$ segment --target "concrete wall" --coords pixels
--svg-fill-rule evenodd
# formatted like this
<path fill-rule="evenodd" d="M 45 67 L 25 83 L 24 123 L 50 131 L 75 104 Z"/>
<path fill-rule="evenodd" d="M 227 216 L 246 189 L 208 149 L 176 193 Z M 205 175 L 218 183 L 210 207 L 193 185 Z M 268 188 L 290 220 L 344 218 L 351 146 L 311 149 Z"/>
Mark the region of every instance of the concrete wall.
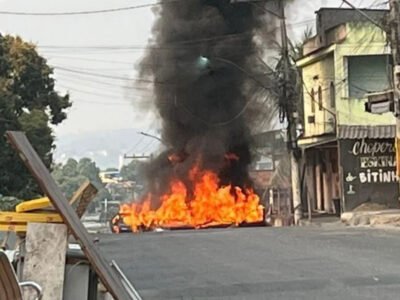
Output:
<path fill-rule="evenodd" d="M 341 24 L 348 22 L 365 22 L 368 20 L 357 11 L 351 8 L 346 9 L 342 8 L 322 8 L 316 12 L 317 16 L 317 30 L 318 34 L 322 34 L 328 30 L 333 28 Z M 388 14 L 388 10 L 363 10 L 368 16 L 378 22 L 382 22 Z"/>

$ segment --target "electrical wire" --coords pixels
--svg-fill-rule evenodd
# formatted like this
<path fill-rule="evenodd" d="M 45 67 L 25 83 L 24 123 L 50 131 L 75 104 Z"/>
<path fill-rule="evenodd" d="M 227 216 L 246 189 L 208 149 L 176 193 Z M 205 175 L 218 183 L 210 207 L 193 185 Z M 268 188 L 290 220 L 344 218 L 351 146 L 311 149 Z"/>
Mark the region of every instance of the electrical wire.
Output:
<path fill-rule="evenodd" d="M 329 113 L 334 116 L 336 123 L 336 113 L 327 108 L 320 104 L 320 103 L 317 99 L 316 101 L 314 96 L 308 88 L 304 81 L 301 78 L 302 84 L 307 94 L 311 97 L 311 101 L 312 101 L 319 105 L 321 108 Z M 344 79 L 339 82 L 340 83 L 335 84 L 335 88 L 340 84 L 344 83 L 347 80 L 345 79 Z M 325 91 L 330 89 L 330 87 L 326 88 L 321 91 Z M 335 96 L 336 96 L 338 92 L 336 90 Z"/>
<path fill-rule="evenodd" d="M 117 76 L 104 74 L 90 72 L 78 70 L 79 69 L 73 69 L 65 67 L 53 65 L 51 66 L 55 68 L 55 70 L 61 70 L 67 72 L 86 75 L 91 76 L 105 78 L 109 79 L 120 80 L 136 82 L 150 83 L 160 85 L 174 85 L 173 83 L 161 82 L 138 78 L 133 78 Z"/>
<path fill-rule="evenodd" d="M 140 136 L 138 140 L 134 145 L 133 147 L 132 147 L 127 151 L 124 153 L 126 154 L 132 151 L 143 141 L 144 137 L 145 136 L 141 135 Z"/>
<path fill-rule="evenodd" d="M 149 139 L 148 143 L 144 144 L 144 147 L 140 148 L 140 150 L 137 150 L 137 153 L 146 153 L 146 152 L 152 145 L 153 144 L 154 144 L 156 140 L 152 138 L 149 138 Z"/>
<path fill-rule="evenodd" d="M 87 94 L 95 96 L 102 97 L 109 99 L 112 98 L 112 99 L 116 99 L 117 97 L 117 95 L 108 94 L 98 93 L 95 92 L 82 90 L 78 88 L 74 88 L 59 84 L 58 87 L 60 87 L 69 91 L 70 91 Z M 126 98 L 124 99 L 131 100 L 135 100 L 131 98 Z M 123 100 L 122 98 L 121 100 Z"/>
<path fill-rule="evenodd" d="M 71 75 L 67 73 L 68 74 L 59 73 L 61 74 L 56 74 L 56 82 L 58 82 L 58 79 L 72 81 L 82 84 L 83 81 L 92 84 L 107 86 L 109 86 L 115 88 L 130 90 L 149 92 L 153 92 L 151 90 L 147 88 L 128 85 L 120 85 L 112 83 L 91 78 L 92 77 L 87 77 L 79 75 L 74 75 L 72 78 Z"/>
<path fill-rule="evenodd" d="M 175 96 L 175 106 L 182 108 L 193 117 L 200 121 L 208 126 L 214 127 L 218 127 L 225 126 L 230 124 L 241 117 L 246 111 L 255 98 L 250 99 L 237 114 L 230 119 L 222 122 L 212 123 L 193 113 L 190 109 L 183 105 L 178 103 Z M 228 65 L 234 66 L 234 68 L 244 74 L 259 86 L 266 90 L 270 90 L 270 93 L 272 87 L 266 86 L 258 79 L 253 75 L 248 72 L 240 66 L 233 62 L 224 58 L 216 57 L 211 58 L 217 61 L 220 61 Z"/>
<path fill-rule="evenodd" d="M 76 60 L 92 62 L 97 62 L 113 64 L 129 65 L 133 66 L 135 64 L 131 61 L 121 61 L 98 59 L 84 57 L 68 56 L 60 55 L 54 54 L 56 55 L 52 55 L 49 57 L 47 57 L 47 60 L 51 60 L 55 59 L 55 60 L 59 59 L 64 60 Z"/>
<path fill-rule="evenodd" d="M 136 89 L 135 87 L 119 85 L 109 84 L 106 83 L 108 82 L 97 81 L 85 80 L 88 78 L 84 78 L 78 77 L 79 78 L 65 76 L 63 75 L 58 75 L 57 78 L 60 78 L 62 83 L 64 81 L 73 85 L 82 85 L 83 81 L 87 83 L 96 85 L 97 86 L 92 88 L 100 91 L 113 92 L 113 89 L 117 89 L 119 94 L 122 91 L 129 91 L 129 95 L 140 96 L 138 97 L 143 96 L 148 92 L 148 96 L 152 96 L 151 90 L 145 89 Z M 132 94 L 131 91 L 136 91 L 138 92 L 143 91 L 143 94 L 140 95 Z M 58 86 L 58 79 L 56 82 Z M 87 87 L 87 84 L 85 84 L 85 87 Z M 108 87 L 105 86 L 110 86 Z"/>
<path fill-rule="evenodd" d="M 193 44 L 211 41 L 220 41 L 226 39 L 239 38 L 243 36 L 251 36 L 254 34 L 251 30 L 247 32 L 237 33 L 228 34 L 205 38 L 179 41 L 172 43 L 167 43 L 163 45 L 159 46 L 151 45 L 117 45 L 113 46 L 97 45 L 74 46 L 62 45 L 38 45 L 39 49 L 44 49 L 55 50 L 59 49 L 80 50 L 84 49 L 91 50 L 130 50 L 141 49 L 162 50 L 166 49 L 168 50 L 180 48 L 185 49 L 188 47 L 197 47 L 197 45 L 189 45 Z M 293 26 L 304 25 L 314 21 L 314 19 L 308 19 L 300 22 L 292 23 L 287 24 L 288 27 Z M 277 48 L 264 47 L 260 46 L 260 48 L 268 50 L 269 49 L 275 49 Z M 248 48 L 244 46 L 232 46 L 230 47 Z M 186 45 L 188 46 L 181 46 Z"/>
<path fill-rule="evenodd" d="M 60 66 L 52 65 L 53 68 L 57 71 L 66 71 L 64 72 L 79 74 L 84 75 L 97 77 L 110 79 L 126 81 L 133 81 L 136 79 L 132 78 L 119 76 L 110 75 L 106 74 L 102 74 L 90 72 L 82 71 L 78 69 L 74 69 Z M 149 84 L 151 82 L 150 80 Z"/>
<path fill-rule="evenodd" d="M 83 99 L 77 98 L 79 99 L 73 98 L 75 99 L 71 99 L 72 103 L 76 102 L 81 103 L 89 104 L 94 105 L 98 105 L 115 106 L 132 106 L 132 103 L 126 103 L 128 102 L 122 103 L 124 102 L 112 102 L 114 103 L 109 102 L 93 101 Z"/>
<path fill-rule="evenodd" d="M 0 11 L 0 15 L 5 15 L 26 16 L 64 16 L 87 15 L 100 14 L 109 13 L 113 13 L 122 11 L 126 11 L 162 5 L 180 2 L 183 1 L 190 1 L 188 0 L 171 0 L 167 1 L 165 0 L 157 2 L 154 3 L 137 5 L 133 6 L 106 9 L 98 10 L 89 10 L 69 12 L 27 12 L 5 11 Z"/>

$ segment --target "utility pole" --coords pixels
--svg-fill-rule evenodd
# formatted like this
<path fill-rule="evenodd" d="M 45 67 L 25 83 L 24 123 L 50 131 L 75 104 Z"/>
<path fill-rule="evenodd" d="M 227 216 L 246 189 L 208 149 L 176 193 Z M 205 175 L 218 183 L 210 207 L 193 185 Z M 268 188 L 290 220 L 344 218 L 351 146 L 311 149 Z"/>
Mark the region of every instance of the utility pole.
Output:
<path fill-rule="evenodd" d="M 281 103 L 286 103 L 287 107 L 286 109 L 288 125 L 287 135 L 289 155 L 290 155 L 291 174 L 292 196 L 294 215 L 294 221 L 297 226 L 303 215 L 302 208 L 300 186 L 300 177 L 299 160 L 296 151 L 298 151 L 296 126 L 297 122 L 296 112 L 294 108 L 296 106 L 292 103 L 295 99 L 291 98 L 294 96 L 290 93 L 288 93 L 288 83 L 290 79 L 290 69 L 289 52 L 285 13 L 285 1 L 279 1 L 281 19 L 280 17 L 281 36 L 283 65 L 283 82 Z"/>
<path fill-rule="evenodd" d="M 298 224 L 303 215 L 302 208 L 300 186 L 301 185 L 297 140 L 297 112 L 294 104 L 293 93 L 289 93 L 288 88 L 288 84 L 290 80 L 290 72 L 291 74 L 290 66 L 288 42 L 285 14 L 285 0 L 276 0 L 278 11 L 278 13 L 272 10 L 266 9 L 262 6 L 258 5 L 254 2 L 266 3 L 268 1 L 252 0 L 231 0 L 231 3 L 240 2 L 247 2 L 251 3 L 258 8 L 263 10 L 276 16 L 280 19 L 281 34 L 282 52 L 283 71 L 282 74 L 282 87 L 280 97 L 280 104 L 286 106 L 282 108 L 285 112 L 288 124 L 287 133 L 288 148 L 290 157 L 291 165 L 292 200 L 294 212 L 294 220 L 296 225 Z"/>
<path fill-rule="evenodd" d="M 390 8 L 390 39 L 391 49 L 393 57 L 394 71 L 393 69 L 394 77 L 393 75 L 394 82 L 393 86 L 394 88 L 394 92 L 396 120 L 396 151 L 397 173 L 398 177 L 400 174 L 400 116 L 399 112 L 400 102 L 400 0 L 389 0 Z"/>

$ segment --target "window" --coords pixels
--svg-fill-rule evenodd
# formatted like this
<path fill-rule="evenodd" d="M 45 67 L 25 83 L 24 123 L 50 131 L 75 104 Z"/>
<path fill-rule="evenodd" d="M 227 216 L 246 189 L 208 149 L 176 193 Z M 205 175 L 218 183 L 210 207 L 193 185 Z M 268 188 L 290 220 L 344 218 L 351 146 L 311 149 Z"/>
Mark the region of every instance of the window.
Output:
<path fill-rule="evenodd" d="M 330 82 L 330 89 L 329 87 L 330 93 L 330 106 L 333 108 L 335 108 L 335 103 L 336 93 L 335 86 L 334 82 Z"/>
<path fill-rule="evenodd" d="M 310 95 L 311 99 L 311 111 L 314 115 L 315 111 L 315 93 L 313 88 L 312 87 Z"/>
<path fill-rule="evenodd" d="M 272 158 L 270 157 L 262 156 L 258 162 L 256 163 L 255 170 L 260 171 L 266 170 L 270 171 L 274 170 L 274 163 Z"/>
<path fill-rule="evenodd" d="M 318 102 L 319 110 L 322 111 L 323 109 L 323 103 L 322 94 L 322 90 L 321 86 L 319 86 L 318 91 Z"/>
<path fill-rule="evenodd" d="M 387 55 L 369 55 L 365 56 L 352 56 L 348 57 L 348 74 L 349 96 L 351 98 L 355 98 L 359 99 L 364 98 L 366 93 L 371 92 L 382 91 L 390 88 L 390 70 L 389 66 L 391 62 L 391 57 Z"/>

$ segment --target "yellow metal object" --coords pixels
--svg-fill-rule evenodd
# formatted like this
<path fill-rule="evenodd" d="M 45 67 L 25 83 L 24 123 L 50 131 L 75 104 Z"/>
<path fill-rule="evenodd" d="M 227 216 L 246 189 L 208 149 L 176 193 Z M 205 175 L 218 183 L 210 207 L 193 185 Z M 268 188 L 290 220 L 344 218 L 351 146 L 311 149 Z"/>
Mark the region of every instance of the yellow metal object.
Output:
<path fill-rule="evenodd" d="M 41 210 L 43 209 L 52 207 L 50 200 L 46 197 L 42 197 L 44 198 L 40 198 L 23 202 L 17 205 L 15 210 L 19 213 L 23 212 L 27 212 L 35 210 Z"/>
<path fill-rule="evenodd" d="M 0 211 L 0 231 L 11 231 L 25 233 L 27 228 L 27 223 L 64 223 L 61 215 L 56 212 L 48 197 L 44 197 L 36 199 L 30 200 L 21 203 L 15 207 L 16 212 L 8 212 Z M 87 180 L 75 193 L 69 202 L 70 205 L 74 207 L 79 218 L 84 214 L 88 205 L 97 193 L 97 189 Z"/>
<path fill-rule="evenodd" d="M 27 228 L 27 224 L 4 224 L 0 223 L 0 231 L 4 231 L 21 232 L 26 232 Z"/>
<path fill-rule="evenodd" d="M 42 223 L 64 223 L 60 215 L 56 213 L 52 212 L 32 213 L 6 212 L 0 211 L 0 231 L 26 232 L 27 225 L 29 222 Z"/>
<path fill-rule="evenodd" d="M 3 223 L 26 223 L 30 222 L 41 223 L 62 223 L 63 221 L 60 215 L 56 213 L 28 213 L 6 212 L 1 212 L 0 210 L 0 224 Z"/>

